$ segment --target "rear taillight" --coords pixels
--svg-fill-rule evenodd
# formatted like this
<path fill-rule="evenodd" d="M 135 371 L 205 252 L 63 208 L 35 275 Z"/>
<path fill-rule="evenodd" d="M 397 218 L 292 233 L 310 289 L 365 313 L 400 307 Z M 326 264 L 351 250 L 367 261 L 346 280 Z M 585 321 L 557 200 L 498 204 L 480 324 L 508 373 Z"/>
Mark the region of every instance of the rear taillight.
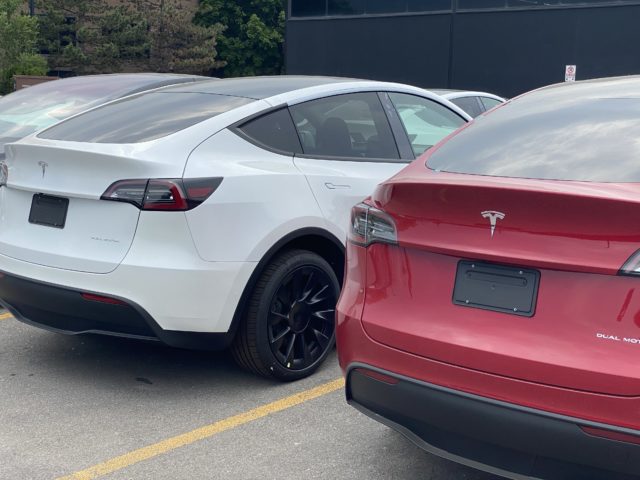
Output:
<path fill-rule="evenodd" d="M 222 177 L 212 177 L 210 178 L 188 179 L 138 179 L 120 180 L 110 185 L 101 197 L 102 200 L 116 201 L 130 203 L 143 210 L 168 211 L 183 211 L 192 209 L 204 202 L 219 186 L 222 181 Z"/>
<path fill-rule="evenodd" d="M 388 243 L 393 244 L 397 243 L 397 235 L 395 223 L 389 215 L 377 208 L 361 203 L 352 208 L 351 217 L 351 223 L 349 233 L 349 239 L 352 243 L 363 246 L 367 246 L 373 243 Z"/>

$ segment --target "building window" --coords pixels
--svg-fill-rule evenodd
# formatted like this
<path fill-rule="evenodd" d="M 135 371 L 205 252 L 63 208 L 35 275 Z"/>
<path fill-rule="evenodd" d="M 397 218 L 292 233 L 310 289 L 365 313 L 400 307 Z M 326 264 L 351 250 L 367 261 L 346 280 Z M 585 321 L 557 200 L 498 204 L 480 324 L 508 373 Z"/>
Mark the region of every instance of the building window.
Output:
<path fill-rule="evenodd" d="M 364 7 L 365 3 L 365 0 L 328 0 L 328 15 L 362 15 L 365 11 Z"/>
<path fill-rule="evenodd" d="M 457 6 L 458 10 L 504 9 L 513 8 L 528 8 L 564 6 L 589 6 L 594 5 L 605 6 L 610 5 L 633 4 L 640 3 L 638 0 L 458 0 Z"/>
<path fill-rule="evenodd" d="M 325 16 L 327 8 L 327 0 L 291 0 L 291 15 L 294 17 L 319 16 Z"/>
<path fill-rule="evenodd" d="M 291 0 L 291 16 L 295 17 L 342 16 L 389 14 L 396 14 L 410 12 L 414 13 L 423 12 L 452 12 L 452 0 Z"/>

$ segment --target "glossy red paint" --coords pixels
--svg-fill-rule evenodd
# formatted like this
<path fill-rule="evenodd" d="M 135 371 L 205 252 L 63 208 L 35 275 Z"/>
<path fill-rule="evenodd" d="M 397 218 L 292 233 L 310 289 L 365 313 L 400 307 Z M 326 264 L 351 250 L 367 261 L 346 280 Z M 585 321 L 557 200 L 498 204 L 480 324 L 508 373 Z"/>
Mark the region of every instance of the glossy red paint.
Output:
<path fill-rule="evenodd" d="M 640 277 L 618 276 L 621 267 L 640 247 L 640 186 L 636 184 L 602 184 L 487 177 L 436 172 L 426 169 L 424 156 L 377 189 L 370 202 L 395 219 L 399 245 L 374 244 L 366 248 L 349 244 L 345 287 L 338 305 L 338 343 L 340 362 L 344 370 L 355 361 L 441 386 L 554 413 L 639 430 L 640 392 Z M 541 274 L 535 315 L 530 318 L 456 305 L 451 302 L 457 265 L 462 258 L 537 269 Z M 480 214 L 488 209 L 505 213 L 504 220 L 498 220 L 492 237 L 489 220 Z"/>
<path fill-rule="evenodd" d="M 637 413 L 640 409 L 640 397 L 599 394 L 526 381 L 476 370 L 418 355 L 385 345 L 370 337 L 364 329 L 361 318 L 345 314 L 345 307 L 359 300 L 352 297 L 354 290 L 342 294 L 337 311 L 337 335 L 339 362 L 344 372 L 355 363 L 368 365 L 455 390 L 549 412 L 606 424 L 636 429 L 639 427 Z M 400 317 L 397 313 L 387 319 L 391 322 Z"/>

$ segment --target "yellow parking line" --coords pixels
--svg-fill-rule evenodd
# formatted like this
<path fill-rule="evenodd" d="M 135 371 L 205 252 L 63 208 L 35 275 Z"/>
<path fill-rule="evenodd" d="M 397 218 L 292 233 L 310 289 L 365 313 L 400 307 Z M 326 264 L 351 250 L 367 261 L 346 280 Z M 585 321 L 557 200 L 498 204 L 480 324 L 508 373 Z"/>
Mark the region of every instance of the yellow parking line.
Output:
<path fill-rule="evenodd" d="M 4 320 L 6 319 L 13 318 L 12 314 L 7 312 L 8 313 L 0 314 L 0 320 Z"/>
<path fill-rule="evenodd" d="M 344 386 L 344 380 L 340 378 L 311 389 L 286 397 L 276 401 L 219 421 L 130 452 L 77 472 L 70 475 L 58 478 L 57 480 L 90 480 L 119 470 L 201 440 L 212 437 L 217 434 L 295 406 L 335 391 Z"/>

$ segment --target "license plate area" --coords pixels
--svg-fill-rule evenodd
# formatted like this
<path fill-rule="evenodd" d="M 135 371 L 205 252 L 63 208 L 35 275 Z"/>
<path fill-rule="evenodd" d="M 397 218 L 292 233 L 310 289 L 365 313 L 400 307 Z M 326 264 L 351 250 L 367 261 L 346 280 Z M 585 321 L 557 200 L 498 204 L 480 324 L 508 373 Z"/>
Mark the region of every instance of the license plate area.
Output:
<path fill-rule="evenodd" d="M 516 268 L 482 262 L 460 261 L 457 267 L 453 296 L 453 303 L 458 305 L 506 313 L 514 315 L 529 317 L 534 316 L 540 276 L 540 272 L 532 269 Z"/>
<path fill-rule="evenodd" d="M 29 216 L 29 223 L 62 229 L 65 225 L 69 199 L 65 198 L 41 194 L 35 194 L 32 199 L 32 203 Z"/>

